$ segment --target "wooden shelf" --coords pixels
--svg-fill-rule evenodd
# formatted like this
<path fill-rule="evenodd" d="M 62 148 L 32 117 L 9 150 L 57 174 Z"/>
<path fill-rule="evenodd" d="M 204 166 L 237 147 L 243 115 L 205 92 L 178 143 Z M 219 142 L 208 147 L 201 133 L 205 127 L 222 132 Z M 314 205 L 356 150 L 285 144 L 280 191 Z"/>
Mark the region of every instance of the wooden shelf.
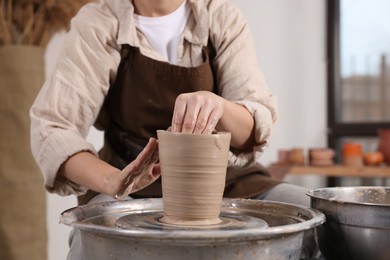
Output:
<path fill-rule="evenodd" d="M 390 166 L 375 166 L 353 167 L 341 166 L 343 165 L 326 166 L 286 165 L 275 164 L 271 164 L 267 169 L 274 178 L 281 180 L 287 175 L 314 175 L 332 177 L 390 177 Z"/>

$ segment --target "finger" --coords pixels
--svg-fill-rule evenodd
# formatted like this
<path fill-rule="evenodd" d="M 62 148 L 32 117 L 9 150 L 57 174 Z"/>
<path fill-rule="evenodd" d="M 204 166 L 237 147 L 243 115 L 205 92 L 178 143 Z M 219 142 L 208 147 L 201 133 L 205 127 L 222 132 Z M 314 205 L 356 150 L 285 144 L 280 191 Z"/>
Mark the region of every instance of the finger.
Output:
<path fill-rule="evenodd" d="M 196 98 L 190 100 L 187 104 L 186 112 L 185 115 L 182 128 L 182 132 L 185 133 L 194 133 L 195 127 L 202 104 L 202 100 L 198 98 L 194 97 Z"/>
<path fill-rule="evenodd" d="M 143 189 L 151 184 L 156 180 L 157 180 L 160 175 L 160 167 L 155 165 L 156 164 L 152 164 L 148 166 L 150 167 L 146 170 L 136 178 L 134 180 L 133 184 L 129 186 L 126 192 L 127 195 L 131 194 L 140 190 Z"/>
<path fill-rule="evenodd" d="M 148 157 L 150 157 L 157 148 L 158 146 L 157 140 L 154 138 L 150 138 L 147 144 L 134 161 L 129 164 L 124 170 L 128 168 L 132 169 L 133 170 L 138 168 L 147 161 Z"/>
<path fill-rule="evenodd" d="M 128 186 L 127 190 L 126 191 L 126 195 L 136 192 L 150 185 L 151 184 L 160 177 L 161 173 L 161 171 L 160 164 L 152 163 L 147 165 L 146 169 L 142 170 L 142 173 L 137 175 L 132 184 Z"/>
<path fill-rule="evenodd" d="M 115 196 L 115 198 L 119 199 L 129 195 L 130 194 L 138 191 L 148 186 L 158 179 L 161 173 L 160 166 L 156 166 L 155 163 L 151 163 L 132 172 L 131 172 L 123 183 L 120 189 Z"/>
<path fill-rule="evenodd" d="M 147 168 L 154 164 L 158 161 L 158 144 L 156 140 L 154 139 L 150 141 L 150 145 L 147 150 L 144 149 L 145 152 L 147 152 L 146 156 L 142 155 L 142 156 L 136 158 L 136 161 L 140 161 L 140 164 L 137 170 L 138 173 L 139 171 L 139 174 L 144 174 L 147 170 Z M 136 178 L 137 176 L 137 174 L 133 174 L 135 175 Z"/>
<path fill-rule="evenodd" d="M 183 130 L 182 129 L 184 118 L 186 111 L 186 103 L 182 95 L 179 95 L 175 103 L 174 110 L 172 118 L 171 126 L 172 128 L 172 132 L 180 132 Z"/>
<path fill-rule="evenodd" d="M 220 114 L 215 108 L 211 113 L 208 119 L 207 124 L 202 133 L 207 134 L 211 134 L 215 128 L 220 118 Z"/>
<path fill-rule="evenodd" d="M 122 183 L 115 197 L 117 198 L 121 198 L 129 194 L 129 192 L 134 192 L 135 184 L 137 179 L 141 175 L 147 175 L 149 168 L 157 162 L 158 158 L 158 143 L 156 139 L 150 138 L 148 143 L 135 160 L 122 170 L 121 174 L 125 175 L 123 179 Z M 149 177 L 150 181 L 154 181 L 155 179 L 150 178 Z"/>
<path fill-rule="evenodd" d="M 203 105 L 200 110 L 195 124 L 194 133 L 206 133 L 209 121 L 210 114 L 211 114 L 213 110 L 211 105 Z"/>
<path fill-rule="evenodd" d="M 152 172 L 151 172 L 154 178 L 156 178 L 160 177 L 161 173 L 161 168 L 159 162 L 157 165 L 156 163 L 153 167 Z"/>

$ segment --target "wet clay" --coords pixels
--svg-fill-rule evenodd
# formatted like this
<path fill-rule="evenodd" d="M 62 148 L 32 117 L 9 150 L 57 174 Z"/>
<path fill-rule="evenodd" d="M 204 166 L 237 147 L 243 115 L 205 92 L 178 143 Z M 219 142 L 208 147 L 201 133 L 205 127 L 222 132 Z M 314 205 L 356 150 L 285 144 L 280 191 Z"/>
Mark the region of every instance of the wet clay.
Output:
<path fill-rule="evenodd" d="M 159 156 L 161 169 L 163 200 L 163 207 L 164 215 L 161 221 L 167 223 L 179 225 L 209 225 L 221 223 L 219 216 L 221 209 L 223 193 L 225 185 L 226 174 L 231 136 L 230 133 L 200 134 L 173 133 L 169 131 L 157 130 L 159 145 Z"/>

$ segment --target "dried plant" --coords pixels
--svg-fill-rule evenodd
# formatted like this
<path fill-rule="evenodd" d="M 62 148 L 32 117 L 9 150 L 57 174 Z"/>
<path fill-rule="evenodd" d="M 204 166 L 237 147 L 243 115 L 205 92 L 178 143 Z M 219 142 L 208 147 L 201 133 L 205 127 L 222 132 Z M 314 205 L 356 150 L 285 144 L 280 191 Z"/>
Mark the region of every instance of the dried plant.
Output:
<path fill-rule="evenodd" d="M 0 46 L 7 44 L 23 44 L 41 46 L 45 46 L 53 35 L 55 33 L 61 30 L 65 30 L 69 29 L 70 21 L 82 6 L 91 0 L 0 0 Z"/>

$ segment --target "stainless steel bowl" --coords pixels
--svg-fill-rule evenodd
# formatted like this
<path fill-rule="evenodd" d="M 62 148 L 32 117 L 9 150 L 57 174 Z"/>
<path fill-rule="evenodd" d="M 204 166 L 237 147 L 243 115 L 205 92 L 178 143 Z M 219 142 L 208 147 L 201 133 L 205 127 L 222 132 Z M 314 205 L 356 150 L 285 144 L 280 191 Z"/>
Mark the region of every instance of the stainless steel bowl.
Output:
<path fill-rule="evenodd" d="M 320 250 L 326 259 L 348 260 L 361 259 L 390 260 L 390 187 L 335 187 L 333 188 L 325 188 L 308 191 L 308 194 L 311 198 L 311 204 L 312 208 L 317 209 L 325 214 L 327 221 L 323 225 L 316 228 Z"/>
<path fill-rule="evenodd" d="M 162 199 L 137 199 L 133 200 L 101 203 L 73 208 L 62 213 L 60 219 L 62 223 L 73 227 L 81 231 L 83 247 L 86 259 L 160 259 L 224 259 L 299 259 L 301 250 L 304 231 L 311 229 L 325 222 L 324 214 L 316 210 L 301 206 L 289 204 L 255 200 L 233 199 L 224 199 L 220 217 L 224 221 L 220 224 L 200 227 L 191 227 L 168 225 L 158 221 L 162 216 Z M 234 221 L 230 226 L 229 221 Z"/>

